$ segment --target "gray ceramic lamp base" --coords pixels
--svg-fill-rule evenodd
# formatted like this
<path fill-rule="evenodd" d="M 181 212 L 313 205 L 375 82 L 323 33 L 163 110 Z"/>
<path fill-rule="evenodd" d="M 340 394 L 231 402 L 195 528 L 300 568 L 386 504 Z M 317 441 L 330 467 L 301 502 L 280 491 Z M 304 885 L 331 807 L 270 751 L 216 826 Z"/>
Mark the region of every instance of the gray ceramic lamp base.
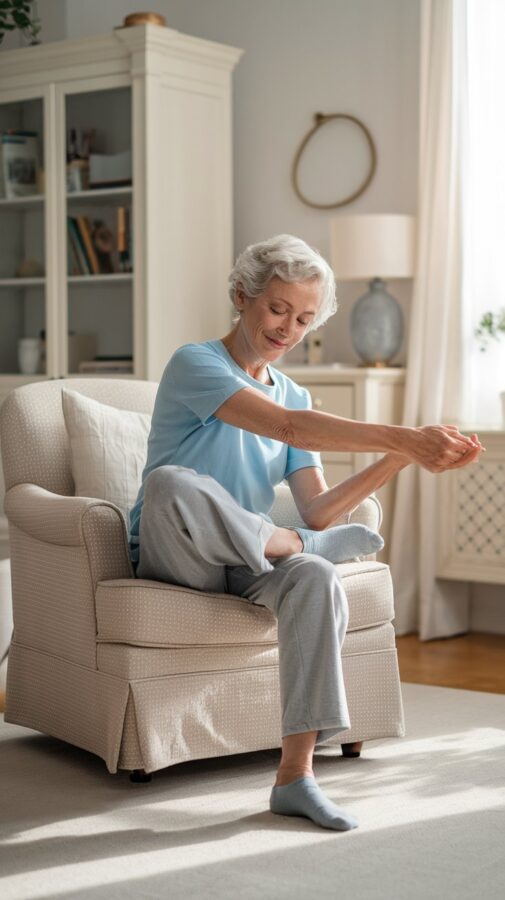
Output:
<path fill-rule="evenodd" d="M 378 278 L 374 278 L 369 284 L 369 291 L 357 300 L 352 309 L 350 326 L 352 343 L 355 351 L 367 366 L 380 367 L 388 366 L 401 347 L 404 332 L 403 315 L 401 308 L 398 303 L 386 290 L 386 283 Z"/>

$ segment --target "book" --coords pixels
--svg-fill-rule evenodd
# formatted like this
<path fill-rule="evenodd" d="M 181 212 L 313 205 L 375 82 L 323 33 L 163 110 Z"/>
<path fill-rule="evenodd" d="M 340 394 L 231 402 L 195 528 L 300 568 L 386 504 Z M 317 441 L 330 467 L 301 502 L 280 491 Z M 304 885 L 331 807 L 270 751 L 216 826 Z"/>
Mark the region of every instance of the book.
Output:
<path fill-rule="evenodd" d="M 72 228 L 76 238 L 76 242 L 81 251 L 81 255 L 84 260 L 84 274 L 92 274 L 92 268 L 84 240 L 80 231 L 77 218 L 71 216 Z"/>
<path fill-rule="evenodd" d="M 67 258 L 68 274 L 72 276 L 82 274 L 81 271 L 78 257 L 75 250 L 71 236 L 69 231 L 67 242 Z"/>
<path fill-rule="evenodd" d="M 117 247 L 119 263 L 119 270 L 122 272 L 132 272 L 130 257 L 130 238 L 129 231 L 130 221 L 129 210 L 125 207 L 121 206 L 117 208 Z"/>
<path fill-rule="evenodd" d="M 70 239 L 79 263 L 80 274 L 91 274 L 91 269 L 88 265 L 86 255 L 80 239 L 77 224 L 72 217 L 67 217 L 69 239 Z"/>
<path fill-rule="evenodd" d="M 98 260 L 92 240 L 91 233 L 91 229 L 89 221 L 86 216 L 77 216 L 76 221 L 79 232 L 82 240 L 89 265 L 93 274 L 100 274 L 100 268 Z"/>

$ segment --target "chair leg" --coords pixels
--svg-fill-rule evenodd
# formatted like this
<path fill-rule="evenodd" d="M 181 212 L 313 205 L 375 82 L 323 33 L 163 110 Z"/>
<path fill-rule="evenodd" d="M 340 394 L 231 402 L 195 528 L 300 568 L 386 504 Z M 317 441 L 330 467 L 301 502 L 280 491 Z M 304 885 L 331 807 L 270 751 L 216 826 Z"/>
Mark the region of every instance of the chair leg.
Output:
<path fill-rule="evenodd" d="M 146 783 L 152 781 L 152 775 L 147 773 L 146 773 L 144 769 L 134 769 L 130 774 L 130 781 L 136 783 Z"/>
<path fill-rule="evenodd" d="M 355 758 L 360 756 L 361 750 L 364 742 L 356 742 L 354 743 L 347 743 L 341 745 L 342 749 L 342 755 L 345 757 Z"/>

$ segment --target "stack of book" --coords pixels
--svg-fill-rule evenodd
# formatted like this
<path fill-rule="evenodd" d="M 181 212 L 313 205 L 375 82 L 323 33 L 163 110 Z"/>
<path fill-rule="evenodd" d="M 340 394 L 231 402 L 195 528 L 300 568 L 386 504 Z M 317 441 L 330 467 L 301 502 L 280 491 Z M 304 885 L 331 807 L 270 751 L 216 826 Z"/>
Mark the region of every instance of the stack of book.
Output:
<path fill-rule="evenodd" d="M 117 221 L 116 240 L 103 221 L 95 221 L 92 226 L 88 217 L 83 215 L 67 217 L 68 239 L 67 243 L 68 259 L 68 275 L 87 275 L 110 274 L 117 272 L 131 272 L 131 258 L 130 219 L 129 210 L 120 206 L 117 210 Z"/>
<path fill-rule="evenodd" d="M 92 238 L 92 229 L 88 218 L 84 216 L 67 217 L 68 233 L 68 271 L 70 275 L 91 274 L 99 274 L 101 270 L 96 251 Z"/>

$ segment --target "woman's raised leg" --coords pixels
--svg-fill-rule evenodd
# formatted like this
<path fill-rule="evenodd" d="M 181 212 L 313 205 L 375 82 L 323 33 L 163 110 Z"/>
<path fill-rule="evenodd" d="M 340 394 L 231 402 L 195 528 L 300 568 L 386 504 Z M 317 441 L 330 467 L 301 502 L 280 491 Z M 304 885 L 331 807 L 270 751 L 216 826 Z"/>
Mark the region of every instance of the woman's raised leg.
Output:
<path fill-rule="evenodd" d="M 293 531 L 279 528 L 259 515 L 243 509 L 226 489 L 210 476 L 199 474 L 194 470 L 180 466 L 159 466 L 147 476 L 144 485 L 144 496 L 139 529 L 139 561 L 136 574 L 139 578 L 156 579 L 192 587 L 204 591 L 226 592 L 226 565 L 236 566 L 245 565 L 254 575 L 272 571 L 274 567 L 265 554 L 269 542 L 273 539 L 273 557 L 280 552 L 292 552 L 300 539 Z"/>

